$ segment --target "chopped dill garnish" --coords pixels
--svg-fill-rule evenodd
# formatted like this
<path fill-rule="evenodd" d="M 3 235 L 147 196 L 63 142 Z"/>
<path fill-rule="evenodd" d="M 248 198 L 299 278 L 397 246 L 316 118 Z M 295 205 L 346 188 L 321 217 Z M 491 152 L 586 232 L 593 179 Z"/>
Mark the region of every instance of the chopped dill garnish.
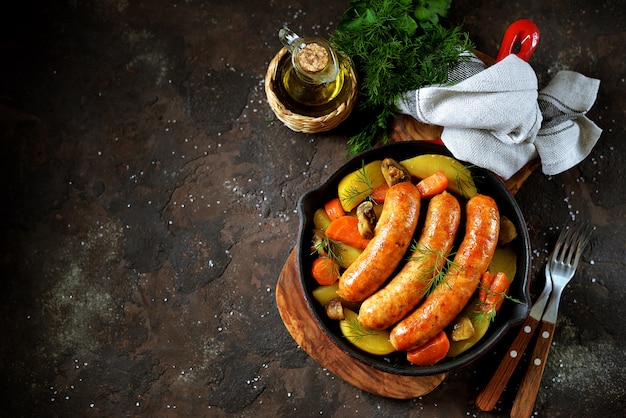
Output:
<path fill-rule="evenodd" d="M 339 251 L 337 249 L 337 243 L 333 240 L 327 237 L 323 231 L 319 230 L 314 230 L 314 234 L 312 240 L 311 255 L 317 254 L 325 256 L 335 261 L 340 265 L 342 264 L 341 256 Z"/>
<path fill-rule="evenodd" d="M 482 320 L 486 314 L 489 321 L 492 322 L 495 320 L 497 313 L 495 309 L 492 309 L 494 305 L 483 302 L 476 298 L 475 303 L 482 309 L 474 310 L 473 315 L 478 320 Z M 487 290 L 489 296 L 497 295 L 503 300 L 509 300 L 515 303 L 522 303 L 519 299 L 514 298 L 506 293 L 507 292 L 494 293 L 484 287 L 482 288 Z M 487 305 L 492 305 L 488 307 Z"/>
<path fill-rule="evenodd" d="M 474 175 L 471 170 L 477 166 L 473 165 L 467 165 L 462 168 L 452 165 L 452 167 L 456 172 L 454 180 L 455 185 L 460 192 L 464 196 L 468 196 L 468 189 L 472 189 L 475 185 L 476 180 L 480 180 L 482 177 Z"/>
<path fill-rule="evenodd" d="M 376 331 L 372 329 L 364 327 L 359 323 L 356 316 L 350 319 L 346 319 L 348 325 L 350 329 L 350 332 L 345 334 L 345 336 L 351 338 L 355 341 L 358 341 L 365 337 L 372 336 L 376 335 Z"/>
<path fill-rule="evenodd" d="M 372 194 L 373 188 L 372 181 L 365 167 L 365 163 L 363 160 L 361 163 L 361 167 L 356 173 L 356 181 L 354 185 L 350 188 L 346 190 L 344 195 L 341 196 L 341 200 L 350 203 L 352 203 L 359 199 L 362 195 L 368 196 Z M 364 188 L 357 187 L 358 184 L 364 185 Z"/>
<path fill-rule="evenodd" d="M 453 257 L 453 253 L 447 256 L 441 251 L 434 250 L 428 246 L 418 244 L 414 242 L 411 246 L 411 255 L 410 260 L 414 260 L 418 261 L 435 256 L 435 261 L 430 269 L 423 271 L 423 275 L 418 280 L 427 281 L 427 285 L 424 289 L 422 296 L 426 296 L 432 292 L 439 284 L 444 282 L 446 273 L 450 268 L 456 265 L 450 257 Z"/>

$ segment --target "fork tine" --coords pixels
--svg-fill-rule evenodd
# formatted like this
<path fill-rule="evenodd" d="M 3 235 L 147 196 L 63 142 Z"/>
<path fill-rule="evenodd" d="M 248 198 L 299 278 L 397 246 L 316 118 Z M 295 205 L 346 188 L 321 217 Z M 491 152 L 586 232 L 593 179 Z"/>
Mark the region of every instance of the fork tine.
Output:
<path fill-rule="evenodd" d="M 564 256 L 564 252 L 566 252 L 570 245 L 565 245 L 569 240 L 572 233 L 573 228 L 566 225 L 561 231 L 553 250 L 551 261 L 554 262 L 561 262 Z M 563 252 L 560 250 L 563 249 Z"/>
<path fill-rule="evenodd" d="M 556 261 L 560 252 L 561 247 L 562 247 L 567 235 L 569 231 L 569 230 L 566 225 L 561 231 L 554 246 L 551 259 L 552 262 Z"/>
<path fill-rule="evenodd" d="M 579 261 L 581 255 L 589 241 L 593 230 L 594 229 L 586 225 L 580 229 L 582 229 L 577 238 L 578 238 L 576 248 L 575 256 L 572 265 L 576 267 Z"/>
<path fill-rule="evenodd" d="M 569 229 L 569 233 L 566 245 L 564 246 L 562 259 L 561 261 L 566 264 L 571 264 L 572 259 L 578 247 L 578 242 L 580 235 L 579 229 L 580 229 L 579 225 L 572 225 Z"/>
<path fill-rule="evenodd" d="M 594 230 L 587 225 L 583 225 L 573 224 L 575 225 L 567 226 L 562 232 L 558 239 L 553 253 L 552 262 L 556 262 L 569 265 L 575 268 L 585 247 L 589 241 L 592 230 Z"/>

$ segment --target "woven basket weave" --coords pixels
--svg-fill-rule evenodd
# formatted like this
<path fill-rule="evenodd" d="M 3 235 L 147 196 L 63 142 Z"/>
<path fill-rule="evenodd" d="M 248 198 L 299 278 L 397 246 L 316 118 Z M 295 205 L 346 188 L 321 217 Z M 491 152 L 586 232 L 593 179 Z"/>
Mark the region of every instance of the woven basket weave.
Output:
<path fill-rule="evenodd" d="M 329 113 L 318 116 L 310 116 L 297 113 L 280 100 L 277 91 L 277 73 L 283 59 L 288 59 L 286 48 L 282 48 L 275 56 L 269 64 L 265 79 L 265 90 L 269 105 L 279 120 L 295 132 L 314 133 L 328 131 L 336 127 L 348 117 L 352 110 L 356 101 L 357 91 L 357 82 L 355 72 L 351 65 L 348 77 L 344 82 L 344 90 L 349 89 L 346 91 L 342 91 L 336 99 L 337 103 Z"/>

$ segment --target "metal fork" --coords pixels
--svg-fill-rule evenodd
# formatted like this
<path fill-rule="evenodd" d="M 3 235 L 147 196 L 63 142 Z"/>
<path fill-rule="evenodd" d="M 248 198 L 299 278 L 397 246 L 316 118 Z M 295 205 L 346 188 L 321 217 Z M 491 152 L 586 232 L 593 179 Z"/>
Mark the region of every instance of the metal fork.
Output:
<path fill-rule="evenodd" d="M 512 418 L 518 417 L 527 418 L 531 416 L 549 352 L 555 328 L 561 294 L 563 290 L 575 274 L 581 254 L 589 241 L 592 229 L 586 226 L 573 226 L 563 229 L 557 241 L 549 266 L 550 273 L 553 284 L 553 289 L 546 309 L 543 316 L 538 338 L 527 370 L 523 378 L 514 401 L 511 413 Z"/>

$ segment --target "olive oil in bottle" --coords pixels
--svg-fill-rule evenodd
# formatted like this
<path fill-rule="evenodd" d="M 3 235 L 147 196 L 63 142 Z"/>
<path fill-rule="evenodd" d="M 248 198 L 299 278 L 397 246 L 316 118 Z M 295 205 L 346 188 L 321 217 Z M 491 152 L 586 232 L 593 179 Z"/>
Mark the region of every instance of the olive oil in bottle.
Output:
<path fill-rule="evenodd" d="M 331 110 L 344 87 L 349 69 L 349 63 L 341 58 L 329 43 L 325 39 L 317 37 L 306 37 L 302 38 L 287 28 L 279 30 L 279 38 L 289 53 L 280 63 L 276 78 L 280 81 L 282 95 L 281 100 L 298 112 L 312 116 L 324 114 Z"/>

